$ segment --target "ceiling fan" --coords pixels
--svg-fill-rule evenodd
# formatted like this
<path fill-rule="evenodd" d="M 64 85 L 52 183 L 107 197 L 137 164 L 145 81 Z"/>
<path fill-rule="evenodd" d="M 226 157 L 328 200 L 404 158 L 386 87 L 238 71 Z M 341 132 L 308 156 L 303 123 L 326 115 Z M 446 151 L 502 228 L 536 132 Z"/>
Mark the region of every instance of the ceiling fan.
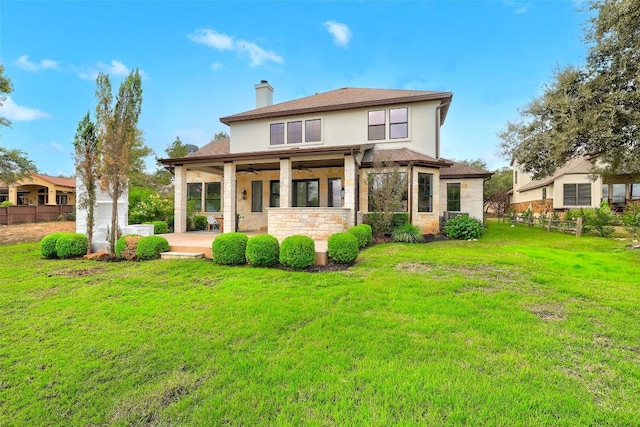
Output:
<path fill-rule="evenodd" d="M 249 166 L 247 170 L 248 173 L 252 173 L 257 175 L 261 173 L 257 170 L 253 168 L 252 164 L 249 164 Z"/>
<path fill-rule="evenodd" d="M 311 171 L 311 169 L 307 168 L 302 166 L 302 161 L 299 161 L 298 164 L 298 171 Z"/>

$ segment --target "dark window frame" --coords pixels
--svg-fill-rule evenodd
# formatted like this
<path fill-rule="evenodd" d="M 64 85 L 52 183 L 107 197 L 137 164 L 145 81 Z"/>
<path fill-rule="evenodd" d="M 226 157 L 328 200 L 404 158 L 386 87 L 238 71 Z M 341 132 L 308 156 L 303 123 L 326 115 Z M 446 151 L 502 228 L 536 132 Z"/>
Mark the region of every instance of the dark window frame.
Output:
<path fill-rule="evenodd" d="M 418 212 L 433 212 L 433 174 L 420 172 L 418 174 Z"/>
<path fill-rule="evenodd" d="M 327 197 L 327 207 L 342 207 L 342 178 L 338 177 L 336 178 L 328 178 Z M 338 185 L 338 205 L 335 205 L 334 194 L 334 186 L 337 181 Z"/>
<path fill-rule="evenodd" d="M 205 183 L 205 187 L 204 191 L 205 197 L 205 212 L 221 212 L 222 204 L 222 183 L 217 181 Z M 217 187 L 217 191 L 209 191 L 210 187 L 214 189 Z M 210 209 L 210 203 L 212 207 Z"/>
<path fill-rule="evenodd" d="M 386 116 L 386 110 L 384 109 L 382 110 L 372 110 L 368 111 L 367 115 L 368 131 L 368 140 L 371 141 L 386 140 L 386 125 L 387 121 Z M 374 122 L 372 124 L 372 114 L 376 113 L 382 113 L 383 119 L 382 123 Z M 377 132 L 378 134 L 381 128 L 382 130 L 382 136 L 376 135 Z"/>
<path fill-rule="evenodd" d="M 452 212 L 461 212 L 461 183 L 457 183 L 447 183 L 447 211 Z M 451 197 L 455 195 L 458 197 Z"/>
<path fill-rule="evenodd" d="M 319 207 L 320 203 L 320 182 L 319 178 L 313 178 L 311 179 L 298 179 L 292 181 L 292 207 L 315 207 Z M 308 204 L 310 200 L 309 193 L 309 182 L 315 182 L 317 186 L 317 192 L 316 196 L 317 204 L 313 205 Z M 298 203 L 298 183 L 305 183 L 305 191 L 306 195 L 305 200 L 305 206 L 300 206 Z"/>
<path fill-rule="evenodd" d="M 270 124 L 270 145 L 274 146 L 275 145 L 285 145 L 285 122 L 279 122 Z"/>
<path fill-rule="evenodd" d="M 200 212 L 202 211 L 202 183 L 187 183 L 187 206 L 192 202 L 196 202 L 193 207 L 195 211 Z M 198 188 L 198 191 L 192 190 Z"/>
<path fill-rule="evenodd" d="M 280 181 L 278 180 L 271 180 L 270 183 L 269 187 L 270 191 L 270 198 L 269 207 L 280 207 Z"/>
<path fill-rule="evenodd" d="M 563 206 L 591 206 L 591 183 L 564 183 L 563 186 Z"/>
<path fill-rule="evenodd" d="M 259 213 L 263 212 L 263 181 L 251 181 L 251 213 Z"/>
<path fill-rule="evenodd" d="M 368 188 L 369 188 L 367 197 L 368 201 L 368 212 L 376 212 L 376 207 L 374 206 L 372 194 L 370 190 L 375 189 L 376 185 L 376 175 L 388 175 L 391 173 L 397 173 L 395 172 L 381 172 L 379 173 L 367 173 Z M 408 176 L 407 172 L 396 172 L 401 175 L 404 182 L 404 190 L 401 201 L 402 207 L 395 212 L 408 212 Z"/>

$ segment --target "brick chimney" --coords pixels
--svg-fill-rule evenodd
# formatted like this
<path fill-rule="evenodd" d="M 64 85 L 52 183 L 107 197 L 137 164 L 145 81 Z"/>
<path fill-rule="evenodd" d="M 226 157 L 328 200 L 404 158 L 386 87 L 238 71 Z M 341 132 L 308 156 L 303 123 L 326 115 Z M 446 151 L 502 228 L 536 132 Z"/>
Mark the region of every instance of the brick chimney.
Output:
<path fill-rule="evenodd" d="M 274 91 L 273 87 L 269 84 L 267 80 L 261 80 L 260 84 L 255 85 L 256 95 L 256 108 L 260 108 L 272 105 L 273 103 L 273 91 Z"/>

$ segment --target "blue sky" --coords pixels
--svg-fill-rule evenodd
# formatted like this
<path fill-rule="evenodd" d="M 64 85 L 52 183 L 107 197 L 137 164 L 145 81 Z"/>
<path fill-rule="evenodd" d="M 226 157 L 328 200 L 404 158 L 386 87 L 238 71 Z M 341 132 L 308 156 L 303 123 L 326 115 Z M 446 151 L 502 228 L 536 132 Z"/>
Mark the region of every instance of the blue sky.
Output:
<path fill-rule="evenodd" d="M 538 95 L 557 67 L 583 64 L 586 51 L 582 31 L 588 16 L 578 1 L 317 1 L 242 2 L 186 1 L 0 1 L 0 59 L 15 88 L 0 110 L 0 114 L 13 120 L 12 128 L 0 129 L 0 146 L 25 150 L 43 174 L 74 175 L 72 143 L 77 125 L 87 111 L 95 109 L 95 77 L 99 71 L 110 73 L 115 91 L 129 70 L 138 67 L 143 74 L 143 104 L 139 127 L 144 131 L 146 144 L 160 156 L 177 135 L 183 142 L 203 146 L 216 132 L 229 130 L 218 118 L 252 109 L 255 105 L 254 85 L 264 78 L 274 87 L 274 103 L 344 87 L 359 87 L 449 91 L 455 94 L 442 134 L 442 157 L 461 159 L 482 158 L 492 168 L 507 165 L 498 155 L 498 133 L 508 120 L 518 119 L 517 109 Z M 150 158 L 149 170 L 156 168 Z"/>

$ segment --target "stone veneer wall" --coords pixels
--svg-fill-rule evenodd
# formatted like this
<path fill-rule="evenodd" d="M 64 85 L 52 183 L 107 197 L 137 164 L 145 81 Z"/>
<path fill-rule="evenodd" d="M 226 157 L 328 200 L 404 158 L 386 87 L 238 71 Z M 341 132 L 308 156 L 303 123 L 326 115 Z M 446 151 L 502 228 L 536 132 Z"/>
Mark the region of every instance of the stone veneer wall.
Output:
<path fill-rule="evenodd" d="M 512 203 L 510 206 L 511 208 L 516 210 L 517 213 L 521 213 L 528 209 L 530 205 L 532 209 L 533 213 L 537 214 L 545 212 L 550 212 L 554 211 L 553 204 L 553 199 L 549 198 L 543 200 L 535 200 L 524 202 L 516 203 Z"/>
<path fill-rule="evenodd" d="M 270 208 L 267 210 L 268 216 L 268 233 L 274 236 L 279 240 L 292 235 L 305 235 L 317 240 L 327 240 L 332 234 L 345 231 L 353 225 L 353 215 L 351 210 L 346 208 L 318 208 Z"/>

